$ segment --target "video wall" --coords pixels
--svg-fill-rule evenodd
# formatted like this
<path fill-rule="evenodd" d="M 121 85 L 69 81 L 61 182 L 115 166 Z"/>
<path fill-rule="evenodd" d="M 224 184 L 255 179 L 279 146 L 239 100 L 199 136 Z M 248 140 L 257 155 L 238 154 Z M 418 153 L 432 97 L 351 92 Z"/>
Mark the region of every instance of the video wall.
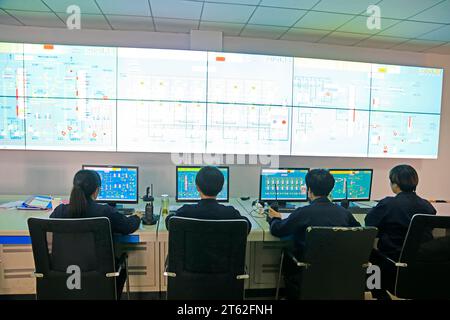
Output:
<path fill-rule="evenodd" d="M 198 51 L 35 44 L 0 43 L 0 149 L 159 152 L 227 153 L 236 154 L 271 154 L 301 156 L 377 157 L 400 158 L 437 158 L 438 150 L 443 74 L 444 69 L 291 57 Z"/>

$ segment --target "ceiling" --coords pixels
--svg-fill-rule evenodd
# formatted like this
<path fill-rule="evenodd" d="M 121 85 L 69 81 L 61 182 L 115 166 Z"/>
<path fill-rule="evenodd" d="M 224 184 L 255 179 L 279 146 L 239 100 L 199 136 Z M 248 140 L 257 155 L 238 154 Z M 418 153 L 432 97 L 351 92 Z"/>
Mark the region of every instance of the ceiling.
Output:
<path fill-rule="evenodd" d="M 66 28 L 65 22 L 68 16 L 66 9 L 69 5 L 76 4 L 81 8 L 81 29 L 87 29 L 156 31 L 161 32 L 189 33 L 193 29 L 222 31 L 225 36 L 233 36 L 290 40 L 343 45 L 411 51 L 450 54 L 450 0 L 0 0 L 0 24 L 22 26 L 34 26 L 56 28 Z M 377 4 L 381 10 L 381 29 L 369 30 L 366 25 L 368 16 L 366 10 L 370 4 Z"/>

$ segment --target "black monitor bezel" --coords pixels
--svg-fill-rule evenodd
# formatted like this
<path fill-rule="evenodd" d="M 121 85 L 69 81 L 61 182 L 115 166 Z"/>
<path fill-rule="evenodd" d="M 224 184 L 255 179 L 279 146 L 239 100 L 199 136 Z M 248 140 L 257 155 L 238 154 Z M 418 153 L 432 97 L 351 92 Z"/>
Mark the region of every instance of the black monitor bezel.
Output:
<path fill-rule="evenodd" d="M 82 169 L 84 170 L 87 168 L 127 168 L 136 169 L 137 179 L 136 184 L 137 182 L 136 195 L 136 199 L 131 201 L 123 200 L 110 200 L 112 201 L 106 200 L 100 200 L 98 199 L 94 200 L 98 203 L 117 204 L 137 204 L 139 201 L 139 168 L 138 166 L 116 165 L 100 165 L 96 164 L 98 165 L 82 165 Z"/>
<path fill-rule="evenodd" d="M 200 198 L 196 199 L 179 199 L 178 188 L 178 172 L 179 168 L 202 168 L 205 166 L 186 166 L 180 165 L 182 166 L 176 166 L 175 178 L 176 182 L 176 190 L 175 201 L 179 203 L 188 203 L 197 202 L 201 200 Z M 226 169 L 227 171 L 227 178 L 226 176 L 227 182 L 227 198 L 225 199 L 217 199 L 218 202 L 229 202 L 230 197 L 229 193 L 230 181 L 230 170 L 229 166 L 215 166 L 219 169 Z"/>
<path fill-rule="evenodd" d="M 371 176 L 369 190 L 369 197 L 367 198 L 350 198 L 344 199 L 346 198 L 340 199 L 334 199 L 333 197 L 333 201 L 336 202 L 344 200 L 355 201 L 370 201 L 371 197 L 372 188 L 373 180 L 373 169 L 369 168 L 334 168 L 332 169 L 328 169 L 331 174 L 332 174 L 332 171 L 369 171 L 371 172 Z M 332 193 L 331 191 L 330 196 Z"/>
<path fill-rule="evenodd" d="M 276 201 L 281 202 L 279 201 L 286 202 L 307 202 L 308 200 L 308 196 L 307 194 L 305 199 L 277 199 L 279 200 L 273 199 L 263 199 L 261 198 L 262 192 L 262 174 L 263 170 L 306 170 L 308 173 L 310 170 L 310 168 L 288 168 L 282 167 L 284 168 L 261 168 L 260 172 L 259 187 L 259 198 L 258 196 L 259 201 L 264 202 Z"/>

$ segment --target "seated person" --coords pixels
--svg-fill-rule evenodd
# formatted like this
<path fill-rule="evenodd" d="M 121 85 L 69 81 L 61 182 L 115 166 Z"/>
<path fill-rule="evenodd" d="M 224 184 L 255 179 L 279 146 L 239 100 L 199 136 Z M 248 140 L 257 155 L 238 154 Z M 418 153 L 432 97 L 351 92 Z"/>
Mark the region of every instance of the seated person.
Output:
<path fill-rule="evenodd" d="M 391 169 L 389 175 L 391 190 L 396 194 L 395 198 L 390 196 L 383 199 L 373 208 L 369 211 L 365 218 L 365 222 L 366 226 L 373 226 L 378 228 L 378 250 L 374 250 L 371 257 L 371 262 L 380 266 L 382 274 L 382 290 L 387 289 L 392 290 L 395 279 L 395 269 L 391 268 L 382 257 L 383 255 L 395 261 L 398 261 L 407 232 L 413 215 L 418 214 L 436 214 L 436 210 L 427 200 L 423 199 L 416 194 L 416 190 L 419 180 L 416 170 L 411 165 L 399 165 Z M 432 237 L 430 233 L 429 237 Z"/>
<path fill-rule="evenodd" d="M 292 236 L 294 241 L 294 254 L 300 258 L 305 246 L 306 229 L 311 226 L 338 227 L 359 227 L 360 225 L 349 211 L 342 207 L 331 202 L 328 197 L 334 186 L 335 180 L 328 170 L 320 169 L 314 169 L 307 173 L 305 178 L 308 195 L 310 202 L 308 206 L 298 208 L 289 215 L 288 218 L 282 220 L 282 215 L 273 209 L 269 209 L 270 225 L 271 234 L 277 237 L 285 237 Z M 290 259 L 284 259 L 283 270 L 288 299 L 295 299 L 298 295 L 301 278 L 301 272 Z"/>
<path fill-rule="evenodd" d="M 134 232 L 140 227 L 140 215 L 136 214 L 130 216 L 126 216 L 120 213 L 112 206 L 99 204 L 95 202 L 100 190 L 101 182 L 100 176 L 96 171 L 88 170 L 80 170 L 75 174 L 69 204 L 62 204 L 55 208 L 49 218 L 80 218 L 107 217 L 110 221 L 112 232 L 128 235 Z"/>
<path fill-rule="evenodd" d="M 248 221 L 248 233 L 251 229 L 251 223 L 247 218 L 241 215 L 239 211 L 232 206 L 220 205 L 216 199 L 223 187 L 224 183 L 224 177 L 222 173 L 218 168 L 211 166 L 206 166 L 199 170 L 196 176 L 196 186 L 201 198 L 201 200 L 196 204 L 188 204 L 184 205 L 173 214 L 169 214 L 166 219 L 166 226 L 169 231 L 170 220 L 174 215 L 184 217 L 201 219 L 218 220 L 241 219 Z"/>
<path fill-rule="evenodd" d="M 101 180 L 100 176 L 96 171 L 88 170 L 80 170 L 75 175 L 73 181 L 73 187 L 70 196 L 70 200 L 68 205 L 62 204 L 55 208 L 49 218 L 82 218 L 105 217 L 109 218 L 112 233 L 130 234 L 136 231 L 140 225 L 141 215 L 137 214 L 126 216 L 120 213 L 112 206 L 99 204 L 94 201 L 97 197 L 99 193 L 101 185 Z M 116 283 L 117 296 L 120 297 L 126 280 L 126 272 L 121 272 Z M 67 246 L 60 243 L 56 237 L 53 241 L 53 252 L 57 251 L 59 248 L 67 250 Z M 116 269 L 119 261 L 116 257 Z"/>

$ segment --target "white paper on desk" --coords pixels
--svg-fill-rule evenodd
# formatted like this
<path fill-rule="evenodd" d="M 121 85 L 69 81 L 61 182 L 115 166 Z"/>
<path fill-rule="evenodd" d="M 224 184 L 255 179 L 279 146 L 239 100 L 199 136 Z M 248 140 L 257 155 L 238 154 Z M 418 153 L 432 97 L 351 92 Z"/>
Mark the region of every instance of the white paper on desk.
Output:
<path fill-rule="evenodd" d="M 23 201 L 15 201 L 6 203 L 0 205 L 0 208 L 5 209 L 14 209 L 22 205 L 23 203 Z"/>

